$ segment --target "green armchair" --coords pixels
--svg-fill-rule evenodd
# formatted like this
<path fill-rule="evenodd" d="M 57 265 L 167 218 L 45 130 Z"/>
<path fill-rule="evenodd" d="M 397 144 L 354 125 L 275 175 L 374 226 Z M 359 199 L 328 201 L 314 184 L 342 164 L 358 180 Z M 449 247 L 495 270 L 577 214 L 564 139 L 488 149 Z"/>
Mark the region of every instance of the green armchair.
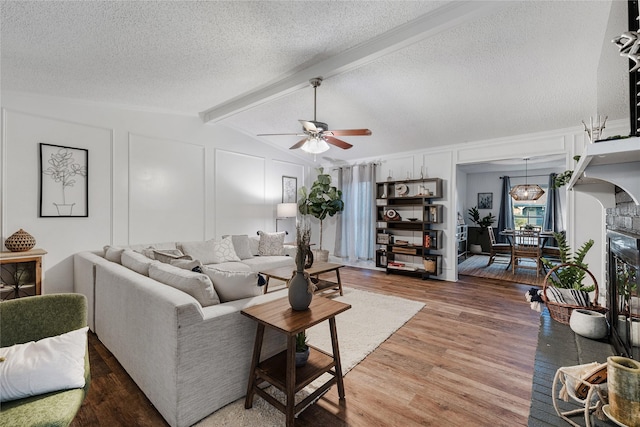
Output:
<path fill-rule="evenodd" d="M 87 305 L 86 296 L 79 294 L 51 294 L 39 296 L 21 298 L 0 303 L 0 348 L 58 335 L 87 326 Z M 89 388 L 90 380 L 88 349 L 85 355 L 85 388 L 58 391 L 7 402 L 0 403 L 0 427 L 45 426 L 68 426 L 80 408 Z"/>

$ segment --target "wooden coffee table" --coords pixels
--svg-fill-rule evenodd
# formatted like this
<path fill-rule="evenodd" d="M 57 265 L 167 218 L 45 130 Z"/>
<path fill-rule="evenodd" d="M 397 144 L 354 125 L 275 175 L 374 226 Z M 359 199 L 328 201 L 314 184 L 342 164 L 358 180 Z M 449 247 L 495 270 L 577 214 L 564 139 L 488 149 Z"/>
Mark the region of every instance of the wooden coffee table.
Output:
<path fill-rule="evenodd" d="M 315 262 L 311 267 L 304 270 L 312 277 L 318 280 L 316 284 L 317 289 L 316 292 L 320 292 L 331 288 L 335 292 L 339 292 L 342 297 L 343 291 L 339 271 L 340 268 L 345 266 L 342 264 L 324 262 Z M 281 267 L 262 271 L 260 273 L 267 277 L 264 292 L 267 293 L 270 278 L 284 281 L 288 281 L 292 276 L 293 271 L 291 267 Z M 336 282 L 317 278 L 320 274 L 332 272 L 335 271 L 336 277 Z"/>
<path fill-rule="evenodd" d="M 351 308 L 350 305 L 327 298 L 313 298 L 308 310 L 296 311 L 291 308 L 287 298 L 281 298 L 273 301 L 243 309 L 242 314 L 258 322 L 245 403 L 246 410 L 252 407 L 254 394 L 258 394 L 277 409 L 286 414 L 286 426 L 293 427 L 295 415 L 314 402 L 326 392 L 333 384 L 337 384 L 340 401 L 344 401 L 345 397 L 335 318 L 336 315 Z M 332 345 L 332 355 L 310 345 L 309 358 L 305 366 L 296 368 L 295 363 L 296 334 L 326 320 L 329 321 Z M 265 328 L 271 328 L 287 336 L 287 349 L 261 362 L 260 358 Z M 295 405 L 295 394 L 325 373 L 331 374 L 331 378 L 299 403 Z M 261 381 L 266 381 L 285 393 L 286 404 L 282 403 L 258 386 Z"/>

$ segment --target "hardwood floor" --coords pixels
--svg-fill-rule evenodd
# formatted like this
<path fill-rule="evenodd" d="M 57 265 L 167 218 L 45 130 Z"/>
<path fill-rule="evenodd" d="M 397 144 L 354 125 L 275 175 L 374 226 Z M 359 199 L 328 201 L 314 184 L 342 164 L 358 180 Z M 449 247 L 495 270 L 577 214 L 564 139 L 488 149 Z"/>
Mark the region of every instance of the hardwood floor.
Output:
<path fill-rule="evenodd" d="M 426 302 L 423 309 L 345 376 L 346 403 L 340 406 L 335 386 L 315 404 L 305 410 L 296 421 L 296 426 L 526 426 L 529 412 L 532 378 L 540 315 L 530 309 L 523 296 L 531 286 L 462 275 L 459 282 L 427 281 L 375 271 L 346 267 L 341 270 L 342 283 L 346 286 Z M 92 333 L 89 340 L 92 377 L 90 391 L 72 426 L 163 426 L 167 424 L 106 348 Z"/>

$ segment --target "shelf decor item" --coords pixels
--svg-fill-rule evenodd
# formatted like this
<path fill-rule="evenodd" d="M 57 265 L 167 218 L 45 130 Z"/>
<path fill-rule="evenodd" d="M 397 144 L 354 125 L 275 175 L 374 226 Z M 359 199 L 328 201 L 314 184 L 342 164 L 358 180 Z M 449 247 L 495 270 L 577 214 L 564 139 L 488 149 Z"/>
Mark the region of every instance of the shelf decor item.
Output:
<path fill-rule="evenodd" d="M 621 425 L 625 425 L 631 427 L 636 427 L 640 426 L 640 362 L 634 360 L 629 358 L 618 356 L 610 356 L 607 360 L 607 375 L 609 399 L 609 406 L 610 416 Z"/>
<path fill-rule="evenodd" d="M 423 260 L 423 265 L 426 272 L 434 274 L 436 271 L 437 264 L 435 259 L 428 258 Z"/>
<path fill-rule="evenodd" d="M 36 242 L 35 238 L 31 235 L 22 229 L 18 229 L 20 230 L 9 236 L 5 241 L 5 246 L 9 251 L 14 252 L 23 252 L 27 251 L 31 249 L 35 246 Z"/>

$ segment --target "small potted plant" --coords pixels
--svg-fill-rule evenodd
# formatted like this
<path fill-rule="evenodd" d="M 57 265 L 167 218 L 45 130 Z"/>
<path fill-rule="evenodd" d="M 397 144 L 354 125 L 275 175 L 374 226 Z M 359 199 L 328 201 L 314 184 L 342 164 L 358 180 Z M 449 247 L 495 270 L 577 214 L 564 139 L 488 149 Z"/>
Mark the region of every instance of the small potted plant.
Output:
<path fill-rule="evenodd" d="M 301 331 L 296 336 L 296 367 L 300 367 L 304 366 L 307 362 L 309 355 L 309 347 L 307 343 L 307 339 L 305 331 Z"/>
<path fill-rule="evenodd" d="M 484 244 L 489 245 L 488 239 L 488 233 L 485 233 L 486 229 L 491 226 L 496 220 L 496 218 L 491 212 L 487 215 L 481 218 L 477 205 L 468 210 L 469 218 L 470 216 L 471 221 L 480 227 L 480 231 L 476 238 L 475 243 L 470 245 L 470 251 L 473 253 L 482 253 L 482 241 L 485 240 Z"/>

